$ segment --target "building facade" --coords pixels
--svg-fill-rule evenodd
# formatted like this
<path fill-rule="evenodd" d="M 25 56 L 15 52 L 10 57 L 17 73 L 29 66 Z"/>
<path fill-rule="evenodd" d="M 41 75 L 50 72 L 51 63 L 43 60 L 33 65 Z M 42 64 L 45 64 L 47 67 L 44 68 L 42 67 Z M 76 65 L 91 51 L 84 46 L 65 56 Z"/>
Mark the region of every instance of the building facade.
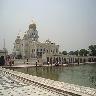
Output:
<path fill-rule="evenodd" d="M 20 36 L 17 36 L 17 37 L 14 44 L 13 53 L 14 57 L 18 59 L 22 58 L 23 59 L 31 59 L 31 61 L 33 57 L 34 58 L 37 60 L 41 60 L 41 63 L 44 64 L 44 63 L 51 64 L 57 64 L 55 63 L 62 64 L 66 63 L 69 64 L 79 63 L 90 62 L 96 62 L 96 55 L 95 57 L 93 56 L 83 56 L 67 55 L 59 54 L 59 45 L 57 45 L 49 40 L 47 40 L 43 43 L 39 42 L 38 38 L 39 40 L 38 31 L 36 29 L 36 24 L 32 23 L 34 24 L 31 24 L 30 23 L 29 28 L 25 33 L 22 39 L 21 40 Z M 4 51 L 2 54 L 4 53 L 5 55 Z"/>
<path fill-rule="evenodd" d="M 59 45 L 57 45 L 54 43 L 53 43 L 49 40 L 47 40 L 43 43 L 39 42 L 38 37 L 39 39 L 38 32 L 36 29 L 36 24 L 32 23 L 34 24 L 30 24 L 29 27 L 29 29 L 27 31 L 24 35 L 23 39 L 19 38 L 21 37 L 19 36 L 18 35 L 15 41 L 14 46 L 13 53 L 16 58 L 41 58 L 45 59 L 42 57 L 49 55 L 58 55 L 59 53 Z"/>

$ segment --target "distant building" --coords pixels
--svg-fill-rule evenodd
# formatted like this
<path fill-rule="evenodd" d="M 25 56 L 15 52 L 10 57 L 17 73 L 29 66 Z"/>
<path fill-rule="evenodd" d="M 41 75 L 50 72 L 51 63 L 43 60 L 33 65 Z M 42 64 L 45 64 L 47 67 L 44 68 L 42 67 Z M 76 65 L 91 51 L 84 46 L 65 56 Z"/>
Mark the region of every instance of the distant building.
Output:
<path fill-rule="evenodd" d="M 43 43 L 39 42 L 38 40 L 39 36 L 38 35 L 38 31 L 36 29 L 36 24 L 32 23 L 34 24 L 30 24 L 29 27 L 29 29 L 27 31 L 24 35 L 23 39 L 19 38 L 21 37 L 19 36 L 18 35 L 15 41 L 14 46 L 13 53 L 16 58 L 41 58 L 45 59 L 43 58 L 47 59 L 46 58 L 45 56 L 50 55 L 50 56 L 54 55 L 58 55 L 59 53 L 59 45 L 57 45 L 54 43 L 53 43 L 49 40 L 47 40 Z"/>

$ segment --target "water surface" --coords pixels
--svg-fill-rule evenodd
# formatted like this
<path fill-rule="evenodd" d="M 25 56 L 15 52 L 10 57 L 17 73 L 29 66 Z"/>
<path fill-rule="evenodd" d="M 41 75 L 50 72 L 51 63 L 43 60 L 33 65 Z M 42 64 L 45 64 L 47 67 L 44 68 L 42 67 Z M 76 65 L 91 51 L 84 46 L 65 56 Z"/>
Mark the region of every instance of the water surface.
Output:
<path fill-rule="evenodd" d="M 88 64 L 84 65 L 77 66 L 67 67 L 39 67 L 35 68 L 37 67 L 29 68 L 23 68 L 16 69 L 14 70 L 18 71 L 29 74 L 37 76 L 51 79 L 60 81 L 68 83 L 75 84 L 88 87 L 96 88 L 96 64 Z"/>

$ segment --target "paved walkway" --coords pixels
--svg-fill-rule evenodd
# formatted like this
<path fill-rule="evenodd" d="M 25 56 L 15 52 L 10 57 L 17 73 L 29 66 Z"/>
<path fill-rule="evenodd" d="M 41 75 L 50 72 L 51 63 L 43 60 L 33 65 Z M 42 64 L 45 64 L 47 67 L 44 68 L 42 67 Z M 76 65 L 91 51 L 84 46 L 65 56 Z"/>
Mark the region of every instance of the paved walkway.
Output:
<path fill-rule="evenodd" d="M 35 84 L 31 84 L 31 85 L 24 83 L 20 82 L 20 80 L 13 78 L 12 77 L 5 74 L 1 71 L 0 72 L 0 96 L 64 96 L 64 94 L 61 94 L 53 90 L 43 87 L 40 86 Z"/>
<path fill-rule="evenodd" d="M 14 68 L 25 68 L 32 67 L 36 67 L 36 66 L 35 64 L 22 64 L 18 65 L 20 64 L 15 65 L 17 64 L 10 66 L 1 66 L 4 68 L 11 68 L 9 67 Z M 41 65 L 44 66 L 42 67 L 47 67 L 50 66 L 48 67 L 55 66 L 55 64 L 51 65 L 46 65 L 48 64 L 44 65 Z M 37 64 L 37 67 L 41 67 L 42 66 L 40 65 L 38 65 Z M 63 66 L 67 66 L 67 64 L 63 64 Z M 62 66 L 61 64 L 60 66 Z"/>

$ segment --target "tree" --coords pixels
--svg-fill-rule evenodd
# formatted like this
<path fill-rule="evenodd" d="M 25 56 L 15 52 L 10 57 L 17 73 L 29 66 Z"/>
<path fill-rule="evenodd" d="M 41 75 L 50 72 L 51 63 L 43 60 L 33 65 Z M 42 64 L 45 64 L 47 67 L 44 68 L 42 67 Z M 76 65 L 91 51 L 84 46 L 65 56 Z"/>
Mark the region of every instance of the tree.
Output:
<path fill-rule="evenodd" d="M 67 55 L 67 51 L 63 51 L 62 53 L 63 55 Z"/>
<path fill-rule="evenodd" d="M 88 52 L 86 49 L 82 49 L 79 51 L 79 55 L 82 56 L 87 56 Z"/>
<path fill-rule="evenodd" d="M 79 52 L 77 49 L 75 52 L 74 50 L 74 55 L 78 56 Z"/>
<path fill-rule="evenodd" d="M 89 47 L 89 51 L 90 51 L 89 55 L 94 56 L 96 56 L 96 45 L 90 45 Z"/>
<path fill-rule="evenodd" d="M 70 55 L 74 55 L 74 51 L 70 51 L 69 54 Z"/>

